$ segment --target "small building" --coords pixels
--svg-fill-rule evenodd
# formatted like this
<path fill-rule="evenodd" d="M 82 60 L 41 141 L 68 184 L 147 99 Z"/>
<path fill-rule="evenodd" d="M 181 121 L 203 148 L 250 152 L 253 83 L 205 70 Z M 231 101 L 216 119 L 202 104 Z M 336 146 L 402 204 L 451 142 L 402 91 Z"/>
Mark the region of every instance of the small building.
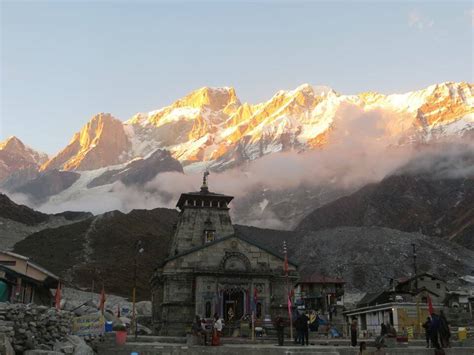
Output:
<path fill-rule="evenodd" d="M 295 290 L 295 297 L 297 302 L 304 304 L 306 309 L 317 310 L 327 314 L 334 306 L 344 306 L 344 286 L 345 282 L 342 278 L 325 276 L 318 273 L 302 274 L 296 285 Z"/>
<path fill-rule="evenodd" d="M 437 276 L 433 275 L 429 273 L 425 272 L 409 278 L 400 279 L 396 280 L 395 289 L 396 292 L 405 293 L 413 292 L 417 290 L 425 289 L 430 291 L 432 294 L 432 303 L 443 303 L 446 297 L 448 289 L 446 281 Z M 426 304 L 426 297 L 421 301 Z"/>
<path fill-rule="evenodd" d="M 57 287 L 60 278 L 37 264 L 31 261 L 28 257 L 8 251 L 0 251 L 0 302 L 23 303 L 33 303 L 45 305 L 51 305 L 53 299 L 50 290 Z"/>
<path fill-rule="evenodd" d="M 373 293 L 368 293 L 360 300 L 355 308 L 345 312 L 346 322 L 348 325 L 354 317 L 357 320 L 360 333 L 369 336 L 380 335 L 382 322 L 386 325 L 391 324 L 397 332 L 402 332 L 410 327 L 417 333 L 421 333 L 421 325 L 429 315 L 427 298 L 439 299 L 440 295 L 425 288 L 416 291 L 399 291 L 389 290 Z M 435 310 L 442 310 L 443 304 L 431 301 Z"/>
<path fill-rule="evenodd" d="M 250 312 L 255 312 L 256 317 L 262 322 L 266 315 L 273 317 L 287 314 L 287 296 L 290 288 L 298 278 L 297 265 L 289 259 L 288 266 L 288 277 L 284 269 L 284 254 L 269 249 L 255 241 L 238 234 L 234 230 L 229 213 L 229 204 L 234 197 L 209 191 L 206 173 L 200 191 L 183 193 L 177 203 L 179 215 L 168 258 L 156 269 L 151 281 L 151 287 L 154 329 L 161 335 L 183 335 L 194 319 L 196 314 L 204 318 L 211 318 L 215 312 L 235 329 L 248 322 Z"/>

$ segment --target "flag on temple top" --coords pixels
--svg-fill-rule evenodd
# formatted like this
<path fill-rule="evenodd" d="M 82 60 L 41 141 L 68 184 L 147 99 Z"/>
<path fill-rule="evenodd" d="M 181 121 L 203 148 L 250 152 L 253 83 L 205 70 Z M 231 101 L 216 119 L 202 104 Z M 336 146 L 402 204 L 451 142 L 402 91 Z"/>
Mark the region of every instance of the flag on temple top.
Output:
<path fill-rule="evenodd" d="M 428 295 L 427 299 L 428 303 L 428 307 L 429 313 L 430 315 L 434 313 L 434 310 L 432 302 L 430 295 Z"/>
<path fill-rule="evenodd" d="M 60 310 L 61 294 L 61 283 L 59 280 L 58 285 L 56 290 L 55 299 L 55 308 L 58 310 Z"/>
<path fill-rule="evenodd" d="M 100 310 L 102 314 L 104 314 L 105 308 L 105 304 L 106 300 L 105 289 L 103 285 L 102 288 L 99 301 L 99 310 Z"/>

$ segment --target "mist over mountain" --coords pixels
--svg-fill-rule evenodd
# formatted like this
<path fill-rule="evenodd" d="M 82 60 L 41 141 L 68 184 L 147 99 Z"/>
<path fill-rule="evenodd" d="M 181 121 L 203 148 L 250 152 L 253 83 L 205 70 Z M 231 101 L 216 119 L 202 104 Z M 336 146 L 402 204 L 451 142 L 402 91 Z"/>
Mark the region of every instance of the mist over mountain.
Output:
<path fill-rule="evenodd" d="M 411 162 L 415 170 L 427 154 L 461 146 L 465 155 L 473 155 L 474 110 L 473 85 L 447 82 L 403 94 L 384 95 L 376 93 L 363 93 L 356 95 L 342 95 L 329 88 L 314 87 L 306 84 L 290 91 L 279 91 L 268 101 L 256 105 L 242 104 L 233 88 L 201 88 L 168 106 L 146 113 L 139 113 L 123 123 L 109 114 L 98 114 L 73 136 L 68 146 L 21 178 L 6 176 L 0 187 L 14 200 L 48 213 L 56 213 L 66 210 L 83 210 L 99 213 L 114 210 L 126 212 L 139 208 L 173 207 L 180 192 L 198 190 L 203 170 L 211 169 L 211 190 L 235 195 L 233 217 L 235 222 L 281 229 L 292 229 L 313 210 L 359 189 L 368 184 L 377 183 Z M 451 175 L 461 167 L 451 166 L 448 158 L 446 170 Z"/>

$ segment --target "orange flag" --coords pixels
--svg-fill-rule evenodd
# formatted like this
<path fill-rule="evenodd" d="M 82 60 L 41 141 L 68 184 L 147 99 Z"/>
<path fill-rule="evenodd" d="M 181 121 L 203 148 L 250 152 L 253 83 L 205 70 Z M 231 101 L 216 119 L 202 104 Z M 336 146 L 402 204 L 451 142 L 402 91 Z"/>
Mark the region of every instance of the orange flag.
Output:
<path fill-rule="evenodd" d="M 55 296 L 55 306 L 58 311 L 60 310 L 61 294 L 61 283 L 59 280 Z"/>
<path fill-rule="evenodd" d="M 103 315 L 104 313 L 105 307 L 105 303 L 106 299 L 104 286 L 103 285 L 102 290 L 100 295 L 99 306 L 99 310 L 100 310 Z"/>

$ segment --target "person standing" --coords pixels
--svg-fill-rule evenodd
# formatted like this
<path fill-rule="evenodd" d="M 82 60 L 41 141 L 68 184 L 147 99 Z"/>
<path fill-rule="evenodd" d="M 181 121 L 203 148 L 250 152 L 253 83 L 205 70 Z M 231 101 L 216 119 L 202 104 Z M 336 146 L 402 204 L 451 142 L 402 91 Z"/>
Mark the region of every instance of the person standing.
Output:
<path fill-rule="evenodd" d="M 215 346 L 219 346 L 220 344 L 220 340 L 221 334 L 223 327 L 222 320 L 216 312 L 214 315 L 213 332 L 212 341 L 211 345 Z"/>
<path fill-rule="evenodd" d="M 381 336 L 385 336 L 387 333 L 387 327 L 383 322 L 381 325 L 381 330 L 380 334 Z"/>
<path fill-rule="evenodd" d="M 449 348 L 450 346 L 450 340 L 451 334 L 449 326 L 449 323 L 442 310 L 441 309 L 439 319 L 440 323 L 439 328 L 439 339 L 441 343 L 441 347 L 444 348 Z"/>
<path fill-rule="evenodd" d="M 350 328 L 351 338 L 351 346 L 356 347 L 357 345 L 357 332 L 358 324 L 356 318 L 353 318 Z"/>
<path fill-rule="evenodd" d="M 430 317 L 427 317 L 426 321 L 424 322 L 422 326 L 425 330 L 426 347 L 427 348 L 431 347 L 430 346 L 431 335 L 430 333 L 431 325 L 431 321 Z"/>
<path fill-rule="evenodd" d="M 284 322 L 282 317 L 277 317 L 275 323 L 275 325 L 277 333 L 278 344 L 279 346 L 283 346 L 284 342 Z"/>
<path fill-rule="evenodd" d="M 430 333 L 431 342 L 431 346 L 435 348 L 435 349 L 439 349 L 441 348 L 439 342 L 439 335 L 440 321 L 439 317 L 434 311 L 431 315 L 431 320 L 429 333 Z"/>
<path fill-rule="evenodd" d="M 300 341 L 301 339 L 301 345 L 305 345 L 305 343 L 307 347 L 309 344 L 309 330 L 308 325 L 309 319 L 308 317 L 304 312 L 301 316 L 300 323 L 301 321 L 301 336 Z"/>

